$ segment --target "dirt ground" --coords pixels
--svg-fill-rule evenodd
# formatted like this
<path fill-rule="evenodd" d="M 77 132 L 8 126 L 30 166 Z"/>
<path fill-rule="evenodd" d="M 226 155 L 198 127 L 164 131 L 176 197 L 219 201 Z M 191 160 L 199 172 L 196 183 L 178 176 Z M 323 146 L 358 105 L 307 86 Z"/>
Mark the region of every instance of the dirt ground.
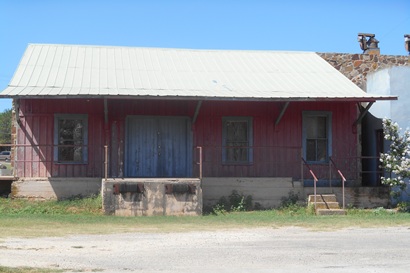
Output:
<path fill-rule="evenodd" d="M 410 226 L 409 227 L 362 229 L 348 229 L 333 231 L 310 231 L 302 228 L 258 229 L 249 229 L 179 233 L 130 233 L 103 235 L 89 235 L 24 239 L 20 238 L 8 238 L 0 241 L 0 265 L 14 267 L 23 266 L 65 269 L 69 272 L 267 272 L 393 272 L 410 272 Z"/>

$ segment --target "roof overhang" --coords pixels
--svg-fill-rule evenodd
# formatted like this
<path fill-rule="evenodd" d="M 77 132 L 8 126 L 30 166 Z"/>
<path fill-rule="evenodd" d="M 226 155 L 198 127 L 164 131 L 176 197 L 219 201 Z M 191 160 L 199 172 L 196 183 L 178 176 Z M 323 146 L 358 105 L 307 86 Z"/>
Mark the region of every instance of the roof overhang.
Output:
<path fill-rule="evenodd" d="M 276 101 L 281 102 L 285 101 L 296 102 L 313 102 L 317 101 L 342 102 L 374 102 L 380 100 L 397 100 L 398 96 L 378 96 L 370 95 L 362 97 L 244 97 L 234 96 L 230 97 L 224 96 L 182 96 L 162 95 L 164 96 L 156 95 L 157 96 L 149 95 L 137 95 L 133 96 L 127 95 L 80 95 L 82 94 L 73 95 L 64 94 L 56 95 L 4 95 L 0 93 L 0 98 L 19 99 L 149 99 L 154 100 L 158 99 L 165 100 L 191 100 L 214 101 Z"/>

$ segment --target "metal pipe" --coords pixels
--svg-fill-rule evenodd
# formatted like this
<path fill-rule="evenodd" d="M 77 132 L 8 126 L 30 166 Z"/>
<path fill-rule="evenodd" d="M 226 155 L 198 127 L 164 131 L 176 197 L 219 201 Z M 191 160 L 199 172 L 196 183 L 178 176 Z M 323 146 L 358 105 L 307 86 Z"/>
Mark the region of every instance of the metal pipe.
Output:
<path fill-rule="evenodd" d="M 301 179 L 302 187 L 304 187 L 304 180 L 303 165 L 303 158 L 302 156 L 301 167 Z M 301 155 L 303 155 L 303 147 L 301 150 Z"/>
<path fill-rule="evenodd" d="M 332 184 L 332 170 L 331 172 L 332 168 L 332 162 L 333 161 L 329 160 L 329 185 L 331 192 L 332 193 L 333 193 Z"/>
<path fill-rule="evenodd" d="M 338 172 L 339 174 L 342 178 L 342 200 L 343 198 L 342 203 L 342 208 L 345 209 L 345 184 L 346 180 L 344 176 L 343 175 L 339 169 Z"/>
<path fill-rule="evenodd" d="M 316 213 L 317 194 L 317 192 L 316 185 L 318 180 L 316 176 L 313 171 L 307 163 L 305 159 L 302 156 L 301 158 L 302 160 L 309 170 L 309 171 L 311 174 L 314 180 L 314 208 Z"/>
<path fill-rule="evenodd" d="M 338 169 L 336 165 L 330 156 L 329 158 L 333 165 L 336 169 L 338 173 L 342 180 L 342 206 L 344 210 L 345 208 L 345 185 L 346 179 L 340 170 L 341 169 Z"/>
<path fill-rule="evenodd" d="M 197 148 L 199 151 L 199 164 L 198 162 L 199 166 L 199 177 L 202 181 L 202 147 L 198 146 Z"/>
<path fill-rule="evenodd" d="M 104 163 L 105 167 L 104 171 L 105 175 L 105 181 L 107 181 L 108 173 L 108 145 L 105 145 L 104 148 Z"/>

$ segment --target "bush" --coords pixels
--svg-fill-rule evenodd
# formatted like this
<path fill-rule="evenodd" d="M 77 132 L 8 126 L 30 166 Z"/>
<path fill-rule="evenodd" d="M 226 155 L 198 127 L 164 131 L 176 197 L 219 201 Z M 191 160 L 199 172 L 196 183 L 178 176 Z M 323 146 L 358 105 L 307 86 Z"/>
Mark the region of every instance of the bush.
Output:
<path fill-rule="evenodd" d="M 403 192 L 407 193 L 408 196 L 406 180 L 410 179 L 410 131 L 406 130 L 401 134 L 401 129 L 398 124 L 393 122 L 389 119 L 383 119 L 383 125 L 384 139 L 390 142 L 388 152 L 380 154 L 380 162 L 385 174 L 381 179 L 382 183 L 391 187 L 391 196 L 398 202 Z"/>
<path fill-rule="evenodd" d="M 228 196 L 228 198 L 224 196 L 220 198 L 218 202 L 212 209 L 212 213 L 216 215 L 224 214 L 228 212 L 250 211 L 253 208 L 252 205 L 253 200 L 251 195 L 246 196 L 242 194 L 240 194 L 235 190 L 233 190 L 231 195 Z"/>
<path fill-rule="evenodd" d="M 410 202 L 399 202 L 397 205 L 397 210 L 400 212 L 410 212 Z"/>
<path fill-rule="evenodd" d="M 281 203 L 280 208 L 286 208 L 297 205 L 297 203 L 299 200 L 299 194 L 295 194 L 293 191 L 290 191 L 287 197 L 282 197 L 281 199 Z"/>

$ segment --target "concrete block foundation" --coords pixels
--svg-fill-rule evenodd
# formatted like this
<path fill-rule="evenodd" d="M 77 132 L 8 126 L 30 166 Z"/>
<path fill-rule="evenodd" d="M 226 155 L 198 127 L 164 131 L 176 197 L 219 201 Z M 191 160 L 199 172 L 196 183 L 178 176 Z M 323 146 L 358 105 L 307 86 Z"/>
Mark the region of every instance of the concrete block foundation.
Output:
<path fill-rule="evenodd" d="M 11 183 L 11 191 L 9 198 L 23 198 L 39 200 L 61 200 L 71 198 L 75 196 L 86 197 L 101 193 L 103 198 L 103 208 L 105 213 L 111 215 L 137 216 L 144 215 L 201 215 L 204 207 L 208 209 L 217 204 L 221 197 L 229 197 L 235 191 L 242 195 L 251 196 L 253 205 L 259 208 L 267 209 L 279 207 L 283 199 L 288 197 L 290 193 L 299 196 L 299 202 L 306 204 L 307 196 L 313 193 L 313 187 L 304 187 L 302 183 L 286 177 L 280 178 L 259 177 L 255 178 L 225 177 L 207 177 L 200 180 L 196 178 L 186 178 L 180 179 L 176 178 L 124 179 L 109 179 L 105 181 L 100 178 L 81 177 L 77 178 L 44 178 L 21 178 Z M 359 208 L 390 207 L 389 187 L 345 187 L 345 207 L 351 206 Z M 342 205 L 342 187 L 317 187 L 318 194 L 335 194 L 338 202 Z M 113 188 L 120 184 L 132 185 L 127 188 Z M 137 184 L 143 184 L 144 188 L 143 192 L 138 192 Z M 181 185 L 183 186 L 170 189 L 169 185 Z M 195 186 L 188 189 L 187 185 Z"/>
<path fill-rule="evenodd" d="M 217 204 L 221 197 L 229 197 L 235 189 L 239 194 L 247 196 L 251 194 L 254 206 L 257 202 L 259 207 L 264 209 L 277 208 L 281 205 L 282 200 L 288 198 L 290 194 L 298 195 L 300 204 L 307 204 L 307 197 L 315 192 L 313 187 L 304 187 L 302 182 L 298 181 L 292 181 L 292 178 L 284 177 L 257 177 L 253 178 L 227 177 L 207 177 L 202 179 L 203 197 L 203 201 L 204 205 L 207 209 Z M 351 187 L 345 187 L 345 203 L 346 207 L 351 206 L 358 208 L 366 208 L 389 207 L 390 203 L 389 187 L 367 187 L 353 186 Z M 343 196 L 342 187 L 317 187 L 317 194 L 335 194 L 338 202 L 342 205 Z"/>
<path fill-rule="evenodd" d="M 101 178 L 75 177 L 77 178 L 61 178 L 41 177 L 39 178 L 22 178 L 12 182 L 10 197 L 13 198 L 23 198 L 39 200 L 62 200 L 74 197 L 74 196 L 87 197 L 99 194 L 101 189 Z"/>
<path fill-rule="evenodd" d="M 202 191 L 199 179 L 191 178 L 186 178 L 182 179 L 110 179 L 102 181 L 102 187 L 103 207 L 105 214 L 123 216 L 151 216 L 155 215 L 194 216 L 202 214 Z"/>
<path fill-rule="evenodd" d="M 229 197 L 235 189 L 240 194 L 246 196 L 252 196 L 253 205 L 257 204 L 258 207 L 266 209 L 275 208 L 280 206 L 283 197 L 287 197 L 291 192 L 300 196 L 303 196 L 303 188 L 300 182 L 293 182 L 291 177 L 258 177 L 252 178 L 230 177 L 207 177 L 202 179 L 202 183 L 204 204 L 207 208 L 211 207 L 218 203 L 221 197 Z"/>

